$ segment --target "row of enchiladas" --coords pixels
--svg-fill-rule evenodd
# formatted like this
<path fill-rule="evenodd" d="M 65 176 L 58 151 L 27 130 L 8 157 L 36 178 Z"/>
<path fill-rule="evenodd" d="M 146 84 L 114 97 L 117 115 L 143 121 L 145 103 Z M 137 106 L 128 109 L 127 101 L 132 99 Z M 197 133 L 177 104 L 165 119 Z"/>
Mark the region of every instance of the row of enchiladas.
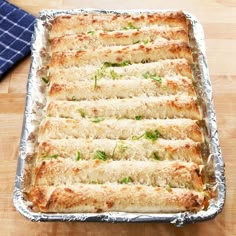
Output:
<path fill-rule="evenodd" d="M 48 62 L 47 76 L 42 78 L 47 89 L 46 94 L 47 104 L 45 108 L 45 116 L 39 126 L 37 152 L 32 179 L 31 187 L 27 195 L 35 211 L 48 212 L 98 212 L 107 211 L 136 212 L 171 212 L 196 211 L 206 208 L 210 194 L 205 190 L 206 178 L 204 167 L 204 157 L 202 151 L 205 141 L 205 136 L 202 110 L 195 88 L 196 83 L 192 71 L 193 58 L 189 42 L 188 21 L 182 12 L 144 14 L 86 13 L 59 16 L 52 21 L 48 29 Z"/>

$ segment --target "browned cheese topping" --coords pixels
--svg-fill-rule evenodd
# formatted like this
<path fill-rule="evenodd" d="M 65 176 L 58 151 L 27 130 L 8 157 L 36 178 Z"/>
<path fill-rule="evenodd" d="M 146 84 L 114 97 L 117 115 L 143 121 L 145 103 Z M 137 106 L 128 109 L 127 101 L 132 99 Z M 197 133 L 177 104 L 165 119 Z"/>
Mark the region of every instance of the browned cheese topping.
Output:
<path fill-rule="evenodd" d="M 47 98 L 46 112 L 39 128 L 37 155 L 32 180 L 32 186 L 28 193 L 28 198 L 33 204 L 33 210 L 43 212 L 101 212 L 105 211 L 138 212 L 150 213 L 196 211 L 203 209 L 206 204 L 204 189 L 204 179 L 202 147 L 205 142 L 203 116 L 195 88 L 195 80 L 192 69 L 193 58 L 189 41 L 189 28 L 188 21 L 183 12 L 167 12 L 163 13 L 117 14 L 89 13 L 58 16 L 51 23 L 48 39 L 49 44 L 48 53 L 49 58 L 47 75 L 41 79 L 46 89 Z"/>

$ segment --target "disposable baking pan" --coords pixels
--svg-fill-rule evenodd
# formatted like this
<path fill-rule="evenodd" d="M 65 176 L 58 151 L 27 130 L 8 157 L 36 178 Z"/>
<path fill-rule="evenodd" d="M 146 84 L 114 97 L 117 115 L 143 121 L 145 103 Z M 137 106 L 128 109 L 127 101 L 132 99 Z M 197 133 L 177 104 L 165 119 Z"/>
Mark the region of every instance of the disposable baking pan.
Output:
<path fill-rule="evenodd" d="M 32 61 L 28 80 L 25 111 L 20 146 L 13 198 L 14 204 L 17 210 L 28 219 L 32 221 L 69 221 L 100 222 L 158 222 L 171 223 L 180 226 L 186 223 L 191 223 L 209 220 L 213 218 L 222 211 L 224 205 L 226 190 L 224 172 L 224 163 L 220 147 L 217 129 L 215 112 L 213 107 L 212 90 L 208 69 L 205 52 L 204 35 L 202 27 L 195 17 L 185 11 L 184 13 L 189 21 L 189 30 L 190 44 L 192 51 L 194 61 L 193 72 L 197 82 L 197 88 L 198 96 L 202 98 L 202 104 L 204 107 L 205 120 L 207 128 L 209 149 L 210 153 L 208 165 L 209 170 L 213 170 L 215 178 L 215 185 L 217 196 L 211 200 L 207 209 L 197 212 L 171 213 L 165 214 L 161 213 L 153 214 L 117 212 L 93 213 L 39 213 L 34 212 L 28 207 L 29 203 L 24 198 L 25 173 L 24 169 L 28 161 L 33 154 L 34 140 L 35 136 L 43 111 L 42 106 L 45 102 L 45 98 L 42 95 L 42 89 L 38 82 L 41 75 L 44 71 L 43 64 L 45 50 L 47 43 L 47 25 L 56 17 L 60 15 L 88 13 L 100 13 L 104 14 L 111 13 L 122 14 L 133 13 L 131 14 L 164 12 L 168 10 L 159 10 L 155 11 L 145 10 L 120 11 L 110 10 L 86 9 L 77 9 L 75 10 L 45 10 L 41 12 L 35 24 L 35 28 L 32 40 Z"/>

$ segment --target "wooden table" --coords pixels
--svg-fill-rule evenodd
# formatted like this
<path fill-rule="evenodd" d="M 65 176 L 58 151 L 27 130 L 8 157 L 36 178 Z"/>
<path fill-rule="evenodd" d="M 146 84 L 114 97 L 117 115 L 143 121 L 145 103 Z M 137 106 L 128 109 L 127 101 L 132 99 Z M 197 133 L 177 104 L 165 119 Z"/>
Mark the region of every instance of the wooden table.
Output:
<path fill-rule="evenodd" d="M 55 8 L 59 9 L 72 8 L 89 8 L 124 9 L 139 9 L 143 8 L 156 9 L 182 9 L 190 12 L 196 16 L 202 24 L 205 31 L 207 55 L 213 89 L 214 100 L 221 146 L 226 166 L 227 198 L 223 212 L 214 219 L 208 222 L 187 225 L 182 228 L 177 228 L 172 225 L 152 223 L 128 224 L 86 223 L 36 223 L 30 222 L 18 213 L 15 209 L 12 202 L 12 196 L 18 153 L 19 142 L 21 131 L 25 100 L 26 89 L 26 85 L 30 62 L 30 57 L 26 58 L 7 74 L 0 84 L 0 184 L 0 235 L 75 235 L 158 235 L 212 235 L 216 236 L 223 235 L 236 235 L 236 161 L 234 158 L 234 148 L 236 148 L 236 74 L 236 0 L 210 0 L 206 1 L 198 0 L 190 0 L 186 1 L 182 0 L 164 0 L 160 1 L 154 0 L 136 1 L 138 0 L 120 1 L 109 1 L 105 0 L 95 1 L 89 0 L 85 1 L 79 0 L 59 0 L 55 1 L 45 0 L 12 0 L 11 2 L 36 15 L 41 10 L 47 8 Z"/>

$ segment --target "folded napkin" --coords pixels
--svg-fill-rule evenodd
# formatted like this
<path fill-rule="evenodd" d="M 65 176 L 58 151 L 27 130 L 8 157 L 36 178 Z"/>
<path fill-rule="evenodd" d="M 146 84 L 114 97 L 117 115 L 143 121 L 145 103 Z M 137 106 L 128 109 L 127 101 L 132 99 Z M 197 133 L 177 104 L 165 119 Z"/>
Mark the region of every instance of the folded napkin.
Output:
<path fill-rule="evenodd" d="M 0 80 L 6 72 L 14 65 L 20 60 L 30 53 L 30 49 L 31 38 L 33 31 L 35 17 L 30 14 L 11 4 L 4 0 L 0 0 Z"/>

